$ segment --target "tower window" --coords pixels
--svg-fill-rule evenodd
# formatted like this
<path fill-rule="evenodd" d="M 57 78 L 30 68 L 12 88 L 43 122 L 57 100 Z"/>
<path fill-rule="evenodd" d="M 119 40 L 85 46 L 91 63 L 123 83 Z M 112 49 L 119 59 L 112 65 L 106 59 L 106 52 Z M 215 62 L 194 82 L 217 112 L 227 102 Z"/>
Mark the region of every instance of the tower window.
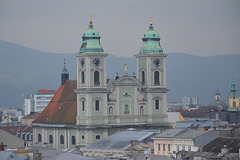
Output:
<path fill-rule="evenodd" d="M 156 99 L 155 102 L 155 109 L 159 109 L 159 99 Z"/>
<path fill-rule="evenodd" d="M 81 73 L 81 82 L 84 83 L 85 83 L 85 75 L 83 71 Z"/>
<path fill-rule="evenodd" d="M 86 101 L 82 100 L 82 111 L 85 111 L 85 102 Z"/>
<path fill-rule="evenodd" d="M 233 107 L 236 107 L 236 102 L 234 100 L 233 105 Z"/>
<path fill-rule="evenodd" d="M 64 136 L 62 134 L 60 137 L 60 144 L 64 144 Z"/>
<path fill-rule="evenodd" d="M 49 135 L 49 144 L 53 144 L 53 136 L 51 135 Z"/>
<path fill-rule="evenodd" d="M 99 111 L 100 107 L 99 104 L 99 100 L 96 100 L 95 103 L 95 110 L 98 111 Z"/>
<path fill-rule="evenodd" d="M 156 71 L 154 73 L 154 85 L 160 85 L 160 82 L 159 73 L 160 72 Z"/>
<path fill-rule="evenodd" d="M 84 135 L 82 135 L 82 139 L 84 139 Z"/>
<path fill-rule="evenodd" d="M 72 145 L 75 145 L 76 143 L 76 141 L 75 136 L 72 136 Z"/>
<path fill-rule="evenodd" d="M 38 134 L 38 142 L 42 142 L 42 139 L 41 134 Z"/>
<path fill-rule="evenodd" d="M 146 72 L 142 71 L 142 83 L 144 86 L 145 82 L 145 73 Z"/>
<path fill-rule="evenodd" d="M 94 73 L 94 86 L 99 86 L 100 85 L 99 78 L 99 73 L 100 72 L 96 71 Z"/>
<path fill-rule="evenodd" d="M 155 34 L 153 34 L 153 37 L 155 37 Z"/>

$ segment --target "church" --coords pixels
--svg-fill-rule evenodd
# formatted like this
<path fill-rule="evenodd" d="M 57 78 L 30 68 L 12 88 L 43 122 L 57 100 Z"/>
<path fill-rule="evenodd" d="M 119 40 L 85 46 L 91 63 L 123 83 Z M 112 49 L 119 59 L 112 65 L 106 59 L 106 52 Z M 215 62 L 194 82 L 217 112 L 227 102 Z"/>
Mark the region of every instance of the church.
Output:
<path fill-rule="evenodd" d="M 160 37 L 158 32 L 154 30 L 151 16 L 149 29 L 143 34 L 142 41 L 142 46 L 138 54 L 135 55 L 137 62 L 137 75 L 128 75 L 127 70 L 127 65 L 124 66 L 124 76 L 116 75 L 115 79 L 107 79 L 107 75 L 106 58 L 109 54 L 104 52 L 100 42 L 100 34 L 93 26 L 93 22 L 90 15 L 90 23 L 88 29 L 83 33 L 81 46 L 79 51 L 76 55 L 77 63 L 77 80 L 69 80 L 69 74 L 65 65 L 61 74 L 62 83 L 52 100 L 38 118 L 32 123 L 33 131 L 33 145 L 38 146 L 47 146 L 59 149 L 69 149 L 90 144 L 115 133 L 129 128 L 133 128 L 138 130 L 147 129 L 157 129 L 169 126 L 167 119 L 167 99 L 166 72 L 166 60 L 167 54 L 164 54 L 160 43 Z"/>

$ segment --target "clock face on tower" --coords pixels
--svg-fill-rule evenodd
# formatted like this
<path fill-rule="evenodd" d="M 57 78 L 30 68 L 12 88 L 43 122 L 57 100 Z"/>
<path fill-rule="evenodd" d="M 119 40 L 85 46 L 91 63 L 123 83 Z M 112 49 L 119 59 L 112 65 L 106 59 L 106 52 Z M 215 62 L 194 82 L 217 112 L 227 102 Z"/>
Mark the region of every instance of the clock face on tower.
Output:
<path fill-rule="evenodd" d="M 99 67 L 101 63 L 102 62 L 98 59 L 100 58 L 96 58 L 93 60 L 93 64 L 95 67 Z"/>
<path fill-rule="evenodd" d="M 155 58 L 157 59 L 154 59 L 153 63 L 155 67 L 159 67 L 161 63 L 159 59 Z"/>
<path fill-rule="evenodd" d="M 81 59 L 80 63 L 82 68 L 83 68 L 85 64 L 85 60 L 83 59 Z"/>

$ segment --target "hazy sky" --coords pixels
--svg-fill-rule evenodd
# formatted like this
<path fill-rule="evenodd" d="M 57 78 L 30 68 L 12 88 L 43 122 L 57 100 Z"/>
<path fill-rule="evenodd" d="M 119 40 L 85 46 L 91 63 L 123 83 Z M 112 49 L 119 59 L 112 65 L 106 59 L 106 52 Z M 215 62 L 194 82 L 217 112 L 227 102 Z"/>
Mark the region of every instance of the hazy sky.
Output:
<path fill-rule="evenodd" d="M 149 16 L 152 15 L 154 28 L 160 33 L 162 47 L 165 53 L 178 52 L 188 53 L 194 55 L 204 56 L 230 54 L 240 54 L 240 0 L 234 0 L 167 0 L 91 0 L 87 1 L 79 0 L 0 0 L 0 39 L 43 51 L 59 53 L 77 53 L 82 42 L 81 38 L 84 31 L 88 28 L 89 22 L 89 13 L 94 14 L 93 21 L 94 28 L 100 32 L 101 39 L 101 43 L 105 52 L 118 56 L 132 56 L 139 53 L 142 42 L 141 38 L 143 34 L 149 28 Z"/>

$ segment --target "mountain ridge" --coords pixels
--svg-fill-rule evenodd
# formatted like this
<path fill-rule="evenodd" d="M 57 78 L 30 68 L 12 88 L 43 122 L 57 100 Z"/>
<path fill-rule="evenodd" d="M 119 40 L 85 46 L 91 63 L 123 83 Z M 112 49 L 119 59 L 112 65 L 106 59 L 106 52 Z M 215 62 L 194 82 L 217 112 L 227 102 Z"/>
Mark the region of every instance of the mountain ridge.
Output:
<path fill-rule="evenodd" d="M 67 64 L 67 68 L 70 74 L 70 79 L 76 79 L 76 58 L 74 54 L 63 54 L 44 52 L 1 40 L 0 41 L 0 98 L 1 102 L 0 107 L 23 107 L 23 98 L 27 95 L 36 93 L 39 88 L 52 89 L 57 90 L 60 85 L 60 74 L 63 68 L 63 59 L 66 58 Z M 217 89 L 219 89 L 224 101 L 227 102 L 227 98 L 230 88 L 233 73 L 237 84 L 237 89 L 240 90 L 239 86 L 240 76 L 239 72 L 240 64 L 238 61 L 240 58 L 240 54 L 210 56 L 206 57 L 198 56 L 182 53 L 168 53 L 167 62 L 167 86 L 170 90 L 167 95 L 168 97 L 168 102 L 181 102 L 183 97 L 186 96 L 196 97 L 200 98 L 200 103 L 207 104 L 214 100 L 214 95 Z M 132 75 L 134 71 L 136 74 L 136 57 L 117 57 L 113 55 L 109 55 L 107 58 L 107 77 L 114 78 L 117 71 L 121 76 L 123 73 L 123 65 L 126 63 L 128 67 L 128 74 Z"/>

